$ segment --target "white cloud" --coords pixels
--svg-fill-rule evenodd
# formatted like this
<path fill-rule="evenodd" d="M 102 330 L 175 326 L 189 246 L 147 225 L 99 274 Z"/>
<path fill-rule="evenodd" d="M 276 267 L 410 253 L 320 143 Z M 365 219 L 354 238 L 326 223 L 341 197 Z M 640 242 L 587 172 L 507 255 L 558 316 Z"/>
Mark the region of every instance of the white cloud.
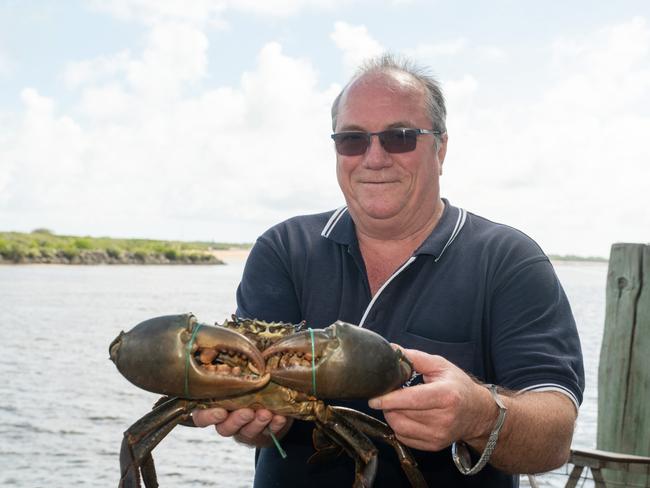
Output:
<path fill-rule="evenodd" d="M 165 98 L 170 93 L 177 93 L 182 83 L 199 81 L 205 74 L 207 65 L 207 55 L 208 41 L 204 33 L 197 28 L 178 23 L 156 24 L 149 33 L 147 47 L 143 53 L 141 59 L 132 61 L 129 65 L 127 78 L 137 91 L 141 93 L 146 92 Z"/>
<path fill-rule="evenodd" d="M 648 63 L 650 56 L 650 31 L 645 20 L 641 18 L 636 18 L 631 21 L 602 29 L 589 38 L 577 40 L 573 39 L 560 39 L 553 44 L 553 65 L 559 76 L 566 72 L 565 79 L 548 94 L 548 101 L 559 104 L 569 109 L 589 110 L 595 115 L 611 110 L 622 110 L 637 106 L 640 99 L 649 102 L 648 93 L 650 86 L 650 67 Z"/>
<path fill-rule="evenodd" d="M 204 75 L 207 42 L 190 27 L 174 31 L 175 42 L 169 42 L 167 26 L 155 25 L 141 54 L 124 53 L 67 67 L 66 75 L 77 101 L 67 113 L 61 113 L 54 102 L 31 89 L 23 91 L 23 116 L 15 126 L 3 128 L 16 136 L 0 141 L 0 159 L 8 176 L 1 180 L 0 216 L 7 226 L 12 224 L 3 217 L 13 215 L 35 219 L 29 228 L 45 225 L 59 231 L 58 221 L 67 227 L 67 232 L 99 232 L 123 235 L 251 240 L 273 222 L 298 213 L 319 211 L 339 205 L 341 201 L 333 173 L 334 156 L 329 134 L 329 105 L 339 88 L 319 89 L 315 70 L 309 61 L 286 56 L 278 43 L 269 43 L 260 50 L 255 70 L 243 74 L 239 86 L 221 86 L 198 90 L 183 90 Z M 180 228 L 169 228 L 169 222 L 179 222 Z"/>
<path fill-rule="evenodd" d="M 55 104 L 51 99 L 42 96 L 33 89 L 27 88 L 22 91 L 21 96 L 25 109 L 20 125 L 11 134 L 0 148 L 0 161 L 3 161 L 3 170 L 9 176 L 0 190 L 9 206 L 15 206 L 19 210 L 34 210 L 44 203 L 53 205 L 49 210 L 56 211 L 75 189 L 71 179 L 78 180 L 78 176 L 84 172 L 84 142 L 80 128 L 69 116 L 55 117 Z"/>
<path fill-rule="evenodd" d="M 206 76 L 208 40 L 204 33 L 198 28 L 185 23 L 165 22 L 151 26 L 146 39 L 146 46 L 140 57 L 134 57 L 129 50 L 124 50 L 112 55 L 99 57 L 94 59 L 68 63 L 63 74 L 63 79 L 69 88 L 74 89 L 84 85 L 97 93 L 98 84 L 101 92 L 106 89 L 100 85 L 106 81 L 114 86 L 117 79 L 126 84 L 130 89 L 144 97 L 156 99 L 177 95 L 183 84 L 201 81 Z"/>
<path fill-rule="evenodd" d="M 406 54 L 414 59 L 427 60 L 433 64 L 437 64 L 437 61 L 441 58 L 458 57 L 465 54 L 470 61 L 473 57 L 479 59 L 489 62 L 503 62 L 507 60 L 509 56 L 506 50 L 500 47 L 493 45 L 484 45 L 471 42 L 466 37 L 459 37 L 454 39 L 449 39 L 434 43 L 429 43 L 419 44 L 414 48 L 406 50 Z"/>
<path fill-rule="evenodd" d="M 343 59 L 347 72 L 351 74 L 365 59 L 379 55 L 384 51 L 382 45 L 371 36 L 364 25 L 354 26 L 342 21 L 335 22 L 334 31 L 329 35 L 335 44 L 343 53 Z"/>
<path fill-rule="evenodd" d="M 646 143 L 650 120 L 650 59 L 649 28 L 641 18 L 629 22 L 611 26 L 579 39 L 565 39 L 552 43 L 553 59 L 549 60 L 545 74 L 551 80 L 538 95 L 533 94 L 523 103 L 519 96 L 511 100 L 500 96 L 497 101 L 481 91 L 480 77 L 476 86 L 461 80 L 449 82 L 450 147 L 446 170 L 446 188 L 461 201 L 485 214 L 528 231 L 550 252 L 578 249 L 584 254 L 608 255 L 610 243 L 621 240 L 649 241 L 650 237 L 650 215 L 640 203 L 650 180 L 650 148 Z M 461 117 L 455 116 L 460 106 Z"/>
<path fill-rule="evenodd" d="M 28 229 L 43 226 L 66 232 L 181 238 L 216 238 L 222 240 L 251 240 L 269 225 L 290 215 L 333 208 L 342 202 L 334 175 L 334 155 L 329 135 L 329 107 L 340 86 L 323 87 L 312 61 L 286 54 L 279 43 L 270 42 L 260 48 L 254 66 L 229 85 L 219 81 L 219 74 L 208 63 L 210 46 L 205 35 L 206 22 L 168 16 L 148 22 L 144 45 L 67 65 L 61 75 L 69 89 L 65 105 L 42 89 L 24 89 L 21 98 L 22 108 L 15 114 L 0 113 L 0 220 L 5 228 Z M 547 251 L 607 255 L 609 244 L 618 240 L 647 241 L 650 222 L 644 199 L 650 179 L 650 149 L 645 141 L 650 128 L 650 30 L 645 20 L 638 18 L 581 36 L 560 38 L 537 52 L 534 75 L 521 68 L 481 72 L 487 63 L 471 63 L 483 54 L 514 63 L 517 51 L 493 50 L 460 37 L 412 49 L 442 56 L 465 68 L 442 80 L 448 104 L 450 141 L 442 192 L 454 202 L 530 233 Z M 365 58 L 382 52 L 384 39 L 376 39 L 366 27 L 338 22 L 330 37 L 349 71 Z M 129 10 L 152 2 L 122 2 Z M 221 15 L 216 3 L 211 3 L 215 18 Z"/>
<path fill-rule="evenodd" d="M 63 75 L 63 80 L 69 88 L 74 89 L 83 84 L 89 83 L 93 83 L 117 76 L 127 71 L 131 56 L 130 50 L 123 50 L 113 55 L 107 56 L 102 56 L 94 59 L 74 62 L 69 62 L 65 68 Z"/>

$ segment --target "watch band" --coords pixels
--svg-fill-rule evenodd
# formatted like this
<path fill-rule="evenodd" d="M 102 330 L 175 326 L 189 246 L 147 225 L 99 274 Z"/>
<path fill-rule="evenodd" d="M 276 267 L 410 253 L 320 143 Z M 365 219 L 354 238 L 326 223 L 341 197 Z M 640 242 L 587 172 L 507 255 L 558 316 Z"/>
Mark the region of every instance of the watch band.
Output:
<path fill-rule="evenodd" d="M 474 475 L 480 471 L 488 462 L 496 446 L 500 431 L 504 424 L 507 411 L 506 407 L 498 396 L 496 385 L 490 384 L 485 384 L 484 386 L 489 389 L 493 398 L 499 409 L 498 418 L 489 436 L 486 446 L 477 463 L 472 468 L 471 463 L 471 457 L 468 445 L 462 441 L 457 441 L 452 444 L 452 458 L 456 466 L 461 473 L 465 475 Z"/>

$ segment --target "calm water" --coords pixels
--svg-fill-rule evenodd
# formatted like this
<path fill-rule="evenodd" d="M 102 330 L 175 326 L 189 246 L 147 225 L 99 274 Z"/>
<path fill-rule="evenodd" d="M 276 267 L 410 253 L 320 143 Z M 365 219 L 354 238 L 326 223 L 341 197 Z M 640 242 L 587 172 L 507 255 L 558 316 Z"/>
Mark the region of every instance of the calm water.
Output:
<path fill-rule="evenodd" d="M 235 311 L 235 292 L 244 263 L 235 261 L 225 266 L 170 267 L 142 266 L 0 266 L 0 398 L 0 486 L 34 487 L 49 486 L 115 487 L 119 477 L 118 452 L 123 430 L 150 409 L 157 396 L 137 389 L 121 377 L 108 359 L 107 345 L 122 330 L 150 317 L 192 311 L 204 322 L 221 321 Z M 193 429 L 178 427 L 154 452 L 161 486 L 213 486 L 246 487 L 251 485 L 253 451 L 216 435 L 212 429 Z M 580 328 L 586 362 L 587 390 L 574 441 L 575 446 L 595 448 L 597 364 L 603 325 L 606 264 L 560 264 L 555 266 L 569 296 Z M 549 474 L 538 480 L 545 486 L 562 486 L 565 480 L 560 474 Z"/>

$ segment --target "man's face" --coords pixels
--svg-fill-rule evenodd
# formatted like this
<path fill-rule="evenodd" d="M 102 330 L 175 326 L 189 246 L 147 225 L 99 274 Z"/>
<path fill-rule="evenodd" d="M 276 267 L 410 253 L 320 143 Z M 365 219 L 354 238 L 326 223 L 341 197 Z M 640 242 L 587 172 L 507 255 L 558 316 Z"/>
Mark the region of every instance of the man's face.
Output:
<path fill-rule="evenodd" d="M 393 154 L 384 151 L 377 137 L 373 136 L 370 146 L 364 155 L 344 156 L 337 154 L 337 179 L 351 213 L 357 222 L 365 226 L 380 225 L 380 221 L 409 223 L 424 218 L 423 213 L 432 210 L 439 198 L 439 178 L 446 149 L 446 134 L 436 147 L 434 135 L 419 135 L 415 151 Z M 337 119 L 336 132 L 347 131 L 376 132 L 395 127 L 433 129 L 424 101 L 424 89 L 411 78 L 401 74 L 370 74 L 356 81 L 351 85 L 341 99 Z"/>

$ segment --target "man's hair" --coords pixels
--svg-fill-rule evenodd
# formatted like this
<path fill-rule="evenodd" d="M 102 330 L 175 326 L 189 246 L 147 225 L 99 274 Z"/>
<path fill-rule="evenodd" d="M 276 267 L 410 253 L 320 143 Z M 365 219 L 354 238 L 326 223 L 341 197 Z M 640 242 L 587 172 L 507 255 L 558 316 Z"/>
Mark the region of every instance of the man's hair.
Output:
<path fill-rule="evenodd" d="M 409 59 L 395 56 L 391 54 L 384 54 L 377 57 L 368 59 L 360 66 L 355 74 L 334 100 L 331 111 L 333 129 L 335 131 L 340 101 L 347 89 L 357 80 L 368 74 L 398 72 L 405 73 L 411 76 L 425 88 L 425 104 L 431 120 L 433 130 L 446 132 L 446 112 L 445 101 L 439 83 L 425 68 L 419 66 Z"/>

